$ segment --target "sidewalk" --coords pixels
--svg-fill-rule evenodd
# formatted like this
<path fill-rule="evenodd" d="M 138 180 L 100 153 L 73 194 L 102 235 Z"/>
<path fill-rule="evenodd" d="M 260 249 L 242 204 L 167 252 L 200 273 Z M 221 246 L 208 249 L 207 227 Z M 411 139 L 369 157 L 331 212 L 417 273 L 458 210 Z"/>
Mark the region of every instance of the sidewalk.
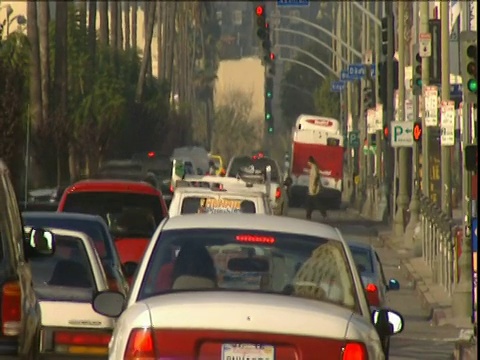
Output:
<path fill-rule="evenodd" d="M 405 277 L 410 281 L 418 296 L 423 307 L 429 312 L 432 326 L 436 326 L 453 325 L 459 329 L 459 338 L 455 346 L 454 359 L 464 360 L 477 359 L 477 339 L 473 335 L 472 325 L 469 318 L 457 318 L 453 316 L 452 309 L 452 298 L 442 286 L 434 283 L 432 271 L 424 261 L 422 257 L 415 257 L 413 251 L 405 248 L 403 239 L 395 239 L 392 233 L 391 227 L 383 226 L 379 228 L 379 240 L 386 246 L 397 252 L 401 260 L 401 270 Z M 454 218 L 461 219 L 462 217 L 461 211 L 454 211 Z"/>

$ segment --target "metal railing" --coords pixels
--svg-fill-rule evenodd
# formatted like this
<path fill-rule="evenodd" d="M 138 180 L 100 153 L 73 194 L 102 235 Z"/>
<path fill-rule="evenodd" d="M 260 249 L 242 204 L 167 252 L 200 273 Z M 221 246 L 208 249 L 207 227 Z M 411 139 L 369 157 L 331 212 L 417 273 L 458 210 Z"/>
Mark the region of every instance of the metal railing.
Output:
<path fill-rule="evenodd" d="M 456 244 L 457 226 L 452 219 L 442 212 L 439 206 L 430 200 L 427 196 L 421 195 L 420 200 L 420 214 L 422 234 L 422 249 L 423 259 L 432 271 L 432 276 L 434 283 L 441 285 L 447 293 L 451 295 L 458 278 L 456 262 L 457 258 Z"/>

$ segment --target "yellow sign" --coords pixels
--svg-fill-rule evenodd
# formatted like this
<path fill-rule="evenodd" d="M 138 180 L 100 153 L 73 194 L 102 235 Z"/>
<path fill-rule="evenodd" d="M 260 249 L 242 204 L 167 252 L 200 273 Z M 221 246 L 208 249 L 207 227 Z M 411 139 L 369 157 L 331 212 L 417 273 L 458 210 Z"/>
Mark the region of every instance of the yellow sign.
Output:
<path fill-rule="evenodd" d="M 205 198 L 200 200 L 200 207 L 199 211 L 202 212 L 212 213 L 213 212 L 235 212 L 240 211 L 241 207 L 241 200 L 221 199 L 209 198 Z"/>
<path fill-rule="evenodd" d="M 354 181 L 356 185 L 357 183 L 357 186 L 360 182 L 360 176 L 358 175 L 354 177 Z"/>

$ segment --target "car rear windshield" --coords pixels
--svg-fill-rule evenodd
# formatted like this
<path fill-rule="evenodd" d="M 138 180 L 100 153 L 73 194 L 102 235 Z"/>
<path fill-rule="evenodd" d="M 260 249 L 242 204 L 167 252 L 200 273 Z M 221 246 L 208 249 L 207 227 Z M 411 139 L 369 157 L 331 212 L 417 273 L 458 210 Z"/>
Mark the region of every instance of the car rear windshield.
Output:
<path fill-rule="evenodd" d="M 374 272 L 373 265 L 373 261 L 370 250 L 360 247 L 350 245 L 350 249 L 352 253 L 355 263 L 358 269 L 361 273 L 368 272 L 372 273 Z"/>
<path fill-rule="evenodd" d="M 271 166 L 271 181 L 275 182 L 279 182 L 280 177 L 279 176 L 277 166 L 274 160 L 269 158 L 264 158 L 254 159 L 250 157 L 244 156 L 246 157 L 238 157 L 233 159 L 227 176 L 231 177 L 235 177 L 242 172 L 242 168 L 248 168 L 253 166 L 255 171 L 264 172 L 267 166 Z"/>
<path fill-rule="evenodd" d="M 31 217 L 24 213 L 22 214 L 25 226 L 30 227 L 38 227 L 57 228 L 82 232 L 89 236 L 93 241 L 96 249 L 99 255 L 102 260 L 109 260 L 113 258 L 113 253 L 112 244 L 108 234 L 101 225 L 101 220 L 97 221 L 92 221 L 76 219 L 60 218 L 50 218 L 47 216 L 39 218 Z"/>
<path fill-rule="evenodd" d="M 164 217 L 161 202 L 158 196 L 152 195 L 117 192 L 76 192 L 67 195 L 63 211 L 81 213 L 100 215 L 106 222 L 112 235 L 116 237 L 129 238 L 133 237 L 150 238 L 158 225 Z"/>
<path fill-rule="evenodd" d="M 256 207 L 254 202 L 249 200 L 234 199 L 228 198 L 219 198 L 197 197 L 191 196 L 193 197 L 185 197 L 182 203 L 181 214 L 203 214 L 226 213 L 256 213 Z"/>
<path fill-rule="evenodd" d="M 207 291 L 211 290 L 230 291 L 248 291 L 300 297 L 333 303 L 357 311 L 359 308 L 351 271 L 342 243 L 324 238 L 285 233 L 237 230 L 233 229 L 190 229 L 186 230 L 169 230 L 161 233 L 149 260 L 139 295 L 139 300 L 156 295 L 181 291 Z"/>
<path fill-rule="evenodd" d="M 32 270 L 32 274 L 34 287 L 54 286 L 59 287 L 65 287 L 80 288 L 96 290 L 90 262 L 84 244 L 80 238 L 60 235 L 55 235 L 56 247 L 54 255 L 47 257 L 43 257 L 33 258 L 29 260 Z"/>

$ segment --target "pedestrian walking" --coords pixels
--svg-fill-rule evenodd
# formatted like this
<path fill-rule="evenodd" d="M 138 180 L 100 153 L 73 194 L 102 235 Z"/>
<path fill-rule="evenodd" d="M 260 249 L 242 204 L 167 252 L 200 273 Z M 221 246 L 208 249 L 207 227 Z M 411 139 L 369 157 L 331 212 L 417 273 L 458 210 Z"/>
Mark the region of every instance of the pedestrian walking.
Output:
<path fill-rule="evenodd" d="M 310 169 L 309 176 L 309 181 L 307 202 L 306 211 L 306 218 L 311 221 L 312 214 L 315 209 L 319 209 L 324 219 L 328 216 L 325 207 L 319 201 L 319 195 L 321 191 L 321 185 L 319 168 L 313 156 L 309 156 L 308 165 Z"/>

